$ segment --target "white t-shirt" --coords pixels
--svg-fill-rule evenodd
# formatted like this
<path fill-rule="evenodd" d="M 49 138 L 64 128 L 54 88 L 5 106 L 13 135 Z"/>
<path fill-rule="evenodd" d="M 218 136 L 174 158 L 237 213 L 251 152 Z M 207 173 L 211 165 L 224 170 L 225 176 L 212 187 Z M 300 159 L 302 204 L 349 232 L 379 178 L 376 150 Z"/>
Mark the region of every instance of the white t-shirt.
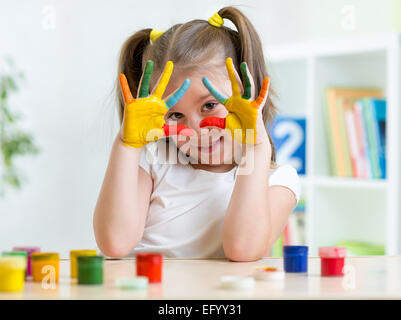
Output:
<path fill-rule="evenodd" d="M 142 239 L 132 253 L 143 252 L 161 252 L 165 257 L 178 258 L 225 258 L 222 244 L 222 229 L 223 219 L 230 200 L 237 174 L 238 165 L 229 172 L 217 173 L 199 169 L 194 169 L 191 165 L 178 162 L 169 163 L 161 159 L 165 159 L 166 142 L 162 139 L 145 146 L 141 152 L 139 165 L 152 177 L 154 188 L 151 196 L 149 209 Z M 300 196 L 301 186 L 299 177 L 295 169 L 289 165 L 284 165 L 274 169 L 270 169 L 269 185 L 284 185 L 294 192 L 297 202 Z M 160 143 L 164 144 L 162 149 Z"/>

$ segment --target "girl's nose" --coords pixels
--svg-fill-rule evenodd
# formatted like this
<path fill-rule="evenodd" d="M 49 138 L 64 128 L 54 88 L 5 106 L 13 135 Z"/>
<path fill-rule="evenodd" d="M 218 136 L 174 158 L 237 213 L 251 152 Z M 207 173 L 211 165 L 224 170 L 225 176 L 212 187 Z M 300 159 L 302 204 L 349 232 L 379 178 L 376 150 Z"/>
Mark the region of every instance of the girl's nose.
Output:
<path fill-rule="evenodd" d="M 184 125 L 185 125 L 191 128 L 196 134 L 196 135 L 200 136 L 201 134 L 200 122 L 201 122 L 203 118 L 201 117 L 195 116 L 197 117 L 186 118 Z"/>
<path fill-rule="evenodd" d="M 191 144 L 200 145 L 206 145 L 210 144 L 211 141 L 215 139 L 215 137 L 220 135 L 220 131 L 216 128 L 202 128 L 201 129 L 200 124 L 204 117 L 200 116 L 196 117 L 195 117 L 188 119 L 188 117 L 185 121 L 185 125 L 189 127 L 193 130 L 194 134 L 194 135 L 190 137 Z"/>

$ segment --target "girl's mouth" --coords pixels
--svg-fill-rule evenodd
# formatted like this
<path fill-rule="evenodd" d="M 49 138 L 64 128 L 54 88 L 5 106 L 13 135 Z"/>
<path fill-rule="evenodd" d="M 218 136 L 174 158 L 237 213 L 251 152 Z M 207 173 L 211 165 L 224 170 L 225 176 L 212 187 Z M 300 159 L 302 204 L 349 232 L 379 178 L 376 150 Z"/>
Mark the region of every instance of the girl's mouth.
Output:
<path fill-rule="evenodd" d="M 198 146 L 198 151 L 204 153 L 213 153 L 219 146 L 223 139 L 223 136 L 220 137 L 220 138 L 211 144 L 207 146 Z"/>

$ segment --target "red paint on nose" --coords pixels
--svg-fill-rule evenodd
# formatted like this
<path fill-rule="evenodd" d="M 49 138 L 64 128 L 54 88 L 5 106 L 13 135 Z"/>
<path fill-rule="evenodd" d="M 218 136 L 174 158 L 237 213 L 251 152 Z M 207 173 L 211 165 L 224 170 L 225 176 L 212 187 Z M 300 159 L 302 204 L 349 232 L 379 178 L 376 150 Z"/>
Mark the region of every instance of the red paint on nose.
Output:
<path fill-rule="evenodd" d="M 225 129 L 226 125 L 226 120 L 225 118 L 213 117 L 206 117 L 200 122 L 200 126 L 201 128 L 206 127 L 218 127 L 224 129 Z"/>
<path fill-rule="evenodd" d="M 194 134 L 192 130 L 188 127 L 184 125 L 170 125 L 164 124 L 163 127 L 163 131 L 164 129 L 165 136 L 178 135 L 178 134 L 186 136 L 191 136 Z"/>

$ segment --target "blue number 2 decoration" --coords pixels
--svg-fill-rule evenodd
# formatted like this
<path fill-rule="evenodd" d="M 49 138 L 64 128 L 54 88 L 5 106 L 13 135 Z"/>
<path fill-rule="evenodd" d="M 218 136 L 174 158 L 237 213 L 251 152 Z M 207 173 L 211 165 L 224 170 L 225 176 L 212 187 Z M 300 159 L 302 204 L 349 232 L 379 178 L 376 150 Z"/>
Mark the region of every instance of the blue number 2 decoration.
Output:
<path fill-rule="evenodd" d="M 306 174 L 306 119 L 302 118 L 289 117 L 285 116 L 277 116 L 274 120 L 272 125 L 269 131 L 275 147 L 276 153 L 276 161 L 279 165 L 290 164 L 297 170 L 298 174 Z"/>

